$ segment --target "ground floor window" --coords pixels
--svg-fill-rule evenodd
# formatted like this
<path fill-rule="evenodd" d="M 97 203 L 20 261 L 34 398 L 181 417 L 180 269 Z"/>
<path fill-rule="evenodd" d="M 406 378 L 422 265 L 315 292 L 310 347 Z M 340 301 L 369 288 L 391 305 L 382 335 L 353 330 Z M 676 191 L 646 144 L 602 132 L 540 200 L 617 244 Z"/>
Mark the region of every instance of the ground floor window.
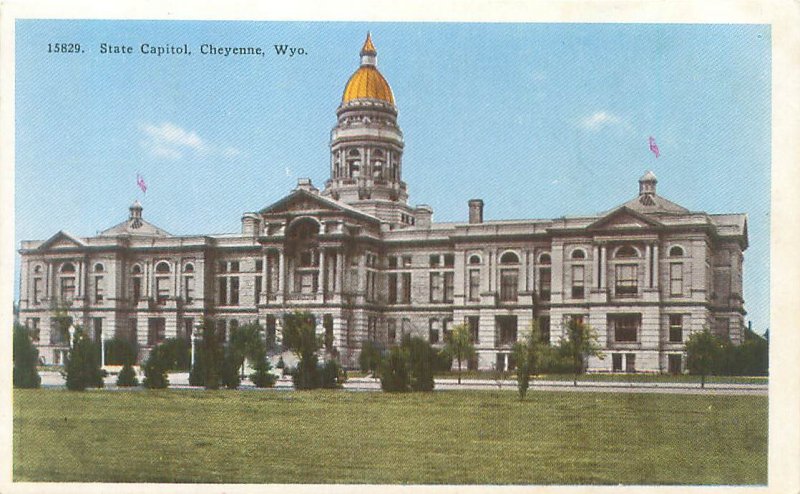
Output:
<path fill-rule="evenodd" d="M 467 322 L 471 338 L 471 343 L 475 344 L 479 343 L 479 316 L 467 316 Z"/>
<path fill-rule="evenodd" d="M 680 374 L 682 371 L 682 355 L 678 354 L 669 354 L 668 357 L 668 372 L 672 374 Z"/>
<path fill-rule="evenodd" d="M 157 345 L 165 339 L 165 318 L 148 318 L 148 345 L 151 346 Z"/>
<path fill-rule="evenodd" d="M 635 364 L 636 360 L 636 355 L 632 353 L 623 354 L 621 353 L 612 353 L 612 371 L 617 372 L 623 372 L 632 373 L 636 372 L 636 368 Z"/>
<path fill-rule="evenodd" d="M 628 353 L 627 355 L 626 353 L 626 363 L 625 368 L 626 372 L 631 373 L 635 372 L 636 370 L 635 363 L 636 355 L 632 353 Z"/>
<path fill-rule="evenodd" d="M 496 337 L 498 346 L 513 344 L 517 339 L 517 316 L 496 316 Z"/>
<path fill-rule="evenodd" d="M 515 368 L 515 362 L 512 355 L 505 353 L 497 353 L 496 362 L 495 369 L 501 372 L 513 371 Z"/>
<path fill-rule="evenodd" d="M 615 354 L 612 354 L 612 371 L 617 372 L 621 372 L 622 370 L 623 361 L 622 354 L 617 353 L 613 353 Z"/>

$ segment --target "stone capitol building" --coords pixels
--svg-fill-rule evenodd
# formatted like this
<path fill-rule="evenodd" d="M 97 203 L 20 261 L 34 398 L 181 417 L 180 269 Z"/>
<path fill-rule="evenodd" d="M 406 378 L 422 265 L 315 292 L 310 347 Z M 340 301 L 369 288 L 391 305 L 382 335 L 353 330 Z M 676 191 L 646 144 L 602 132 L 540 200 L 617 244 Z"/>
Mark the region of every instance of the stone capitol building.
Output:
<path fill-rule="evenodd" d="M 137 343 L 142 359 L 154 345 L 167 338 L 191 338 L 202 318 L 212 318 L 226 335 L 240 324 L 256 321 L 265 329 L 265 338 L 280 342 L 283 314 L 299 310 L 314 314 L 318 332 L 332 339 L 343 365 L 355 367 L 362 342 L 369 339 L 388 347 L 408 333 L 425 337 L 435 346 L 442 346 L 454 324 L 466 323 L 478 353 L 470 368 L 511 367 L 510 348 L 537 321 L 543 336 L 557 345 L 569 320 L 579 319 L 596 330 L 606 358 L 589 360 L 589 371 L 681 372 L 685 366 L 684 344 L 690 334 L 706 327 L 738 344 L 743 338 L 742 262 L 748 239 L 746 214 L 712 214 L 687 210 L 657 194 L 657 179 L 650 171 L 638 180 L 638 194 L 620 205 L 598 215 L 507 221 L 484 221 L 483 200 L 469 199 L 465 222 L 435 223 L 429 205 L 409 206 L 407 185 L 403 180 L 403 134 L 397 122 L 398 111 L 391 88 L 377 68 L 377 53 L 369 35 L 361 51 L 361 64 L 346 84 L 330 141 L 330 176 L 321 191 L 307 179 L 300 179 L 295 189 L 274 204 L 242 215 L 240 234 L 175 236 L 148 222 L 138 201 L 130 207 L 128 219 L 94 236 L 81 239 L 62 230 L 45 241 L 22 241 L 19 317 L 32 331 L 45 363 L 62 363 L 69 348 L 68 337 L 54 330 L 56 309 L 65 310 L 74 323 L 83 325 L 97 339 L 125 338 Z"/>

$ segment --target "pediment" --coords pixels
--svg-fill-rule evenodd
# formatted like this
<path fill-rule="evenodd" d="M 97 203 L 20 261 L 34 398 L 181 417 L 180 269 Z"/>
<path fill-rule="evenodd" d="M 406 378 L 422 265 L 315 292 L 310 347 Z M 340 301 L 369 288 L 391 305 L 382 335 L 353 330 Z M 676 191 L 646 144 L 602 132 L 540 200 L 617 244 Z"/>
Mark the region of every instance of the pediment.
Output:
<path fill-rule="evenodd" d="M 60 231 L 44 242 L 39 248 L 41 250 L 54 250 L 67 249 L 82 248 L 87 245 L 80 239 L 64 231 Z"/>
<path fill-rule="evenodd" d="M 622 207 L 600 218 L 587 227 L 590 229 L 617 230 L 642 229 L 662 226 L 660 222 L 626 207 Z"/>
<path fill-rule="evenodd" d="M 362 212 L 348 205 L 306 190 L 296 190 L 282 199 L 260 210 L 258 214 L 267 215 L 288 215 L 292 216 L 305 215 L 313 215 L 323 212 L 331 212 L 342 213 L 348 216 L 352 216 L 375 221 L 380 222 L 378 218 Z"/>

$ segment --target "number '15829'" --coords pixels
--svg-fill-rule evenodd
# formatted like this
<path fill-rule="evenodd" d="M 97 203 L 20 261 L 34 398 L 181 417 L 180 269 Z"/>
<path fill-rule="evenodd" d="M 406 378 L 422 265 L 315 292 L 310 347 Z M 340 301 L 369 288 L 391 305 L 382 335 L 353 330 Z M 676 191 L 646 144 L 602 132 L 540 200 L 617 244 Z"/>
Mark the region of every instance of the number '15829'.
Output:
<path fill-rule="evenodd" d="M 48 53 L 80 53 L 82 52 L 80 43 L 48 43 Z"/>

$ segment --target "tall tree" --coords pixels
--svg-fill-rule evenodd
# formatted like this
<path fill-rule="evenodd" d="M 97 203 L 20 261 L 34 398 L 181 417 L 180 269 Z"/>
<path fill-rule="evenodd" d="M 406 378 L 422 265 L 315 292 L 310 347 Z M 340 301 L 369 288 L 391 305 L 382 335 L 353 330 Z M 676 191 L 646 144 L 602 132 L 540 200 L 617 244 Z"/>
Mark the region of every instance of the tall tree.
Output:
<path fill-rule="evenodd" d="M 318 359 L 317 351 L 322 347 L 323 342 L 321 337 L 316 334 L 315 321 L 314 316 L 307 312 L 296 312 L 284 314 L 283 342 L 284 347 L 296 354 L 299 360 L 293 379 L 297 389 L 311 389 L 319 387 L 319 379 L 317 367 Z"/>
<path fill-rule="evenodd" d="M 228 345 L 232 356 L 235 360 L 241 373 L 239 377 L 244 378 L 245 359 L 253 365 L 257 364 L 266 354 L 266 345 L 262 337 L 263 329 L 257 322 L 252 322 L 247 324 L 242 325 L 231 331 L 230 339 Z"/>
<path fill-rule="evenodd" d="M 566 325 L 567 339 L 562 342 L 569 356 L 572 366 L 574 379 L 573 384 L 577 387 L 577 379 L 578 375 L 584 372 L 589 357 L 596 356 L 602 359 L 603 357 L 596 332 L 587 324 L 572 317 Z"/>
<path fill-rule="evenodd" d="M 100 365 L 100 355 L 99 346 L 93 342 L 80 326 L 77 326 L 74 334 L 74 341 L 68 355 L 65 366 L 66 382 L 67 390 L 82 391 L 89 387 L 103 387 L 103 371 Z"/>
<path fill-rule="evenodd" d="M 451 356 L 457 360 L 458 364 L 458 384 L 461 384 L 462 362 L 473 358 L 475 354 L 475 349 L 469 329 L 466 324 L 456 324 L 453 328 L 449 338 L 446 342 L 445 349 Z"/>
<path fill-rule="evenodd" d="M 31 338 L 30 331 L 28 328 L 18 323 L 14 323 L 13 332 L 13 386 L 16 388 L 38 388 L 41 382 L 37 369 L 39 353 Z"/>
<path fill-rule="evenodd" d="M 723 352 L 723 342 L 706 328 L 703 331 L 692 333 L 687 340 L 685 345 L 685 349 L 687 356 L 687 367 L 692 374 L 699 374 L 701 377 L 701 388 L 704 388 L 706 377 L 709 374 L 718 366 Z"/>

